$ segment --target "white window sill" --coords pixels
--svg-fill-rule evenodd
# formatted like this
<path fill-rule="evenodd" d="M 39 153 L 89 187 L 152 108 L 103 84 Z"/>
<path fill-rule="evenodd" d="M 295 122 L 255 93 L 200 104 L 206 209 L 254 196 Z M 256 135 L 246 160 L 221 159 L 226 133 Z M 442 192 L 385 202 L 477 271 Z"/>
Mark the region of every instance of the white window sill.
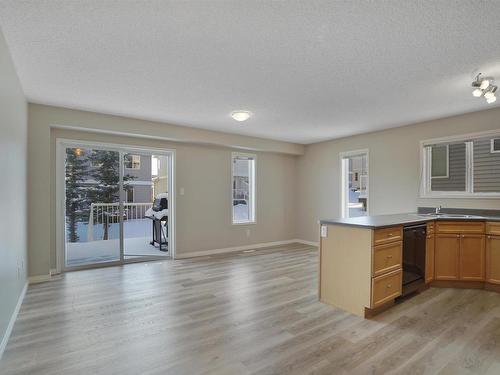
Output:
<path fill-rule="evenodd" d="M 449 199 L 496 199 L 500 198 L 500 193 L 477 193 L 473 194 L 469 193 L 450 193 L 446 192 L 440 193 L 435 192 L 433 193 L 420 194 L 420 198 L 425 199 L 438 199 L 442 198 Z"/>
<path fill-rule="evenodd" d="M 232 225 L 252 225 L 256 224 L 256 221 L 243 221 L 239 222 L 232 222 Z"/>

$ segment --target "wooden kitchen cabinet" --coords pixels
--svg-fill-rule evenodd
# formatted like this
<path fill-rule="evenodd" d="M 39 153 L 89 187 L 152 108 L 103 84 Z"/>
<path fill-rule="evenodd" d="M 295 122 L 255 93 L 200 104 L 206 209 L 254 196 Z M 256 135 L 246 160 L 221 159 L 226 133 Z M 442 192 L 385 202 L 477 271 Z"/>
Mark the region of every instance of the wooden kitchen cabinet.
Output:
<path fill-rule="evenodd" d="M 437 234 L 435 237 L 435 250 L 434 263 L 435 271 L 434 275 L 436 280 L 459 280 L 459 266 L 460 244 L 460 234 Z"/>
<path fill-rule="evenodd" d="M 375 308 L 385 303 L 394 299 L 402 294 L 402 270 L 400 269 L 381 276 L 376 277 L 372 279 L 372 296 L 371 307 Z"/>
<path fill-rule="evenodd" d="M 488 235 L 486 239 L 486 281 L 493 284 L 500 284 L 500 236 L 492 235 Z"/>
<path fill-rule="evenodd" d="M 435 234 L 431 234 L 426 236 L 426 250 L 425 273 L 425 282 L 427 283 L 431 282 L 434 278 L 434 271 L 435 267 L 434 263 L 435 253 Z"/>
<path fill-rule="evenodd" d="M 483 234 L 460 234 L 460 273 L 460 280 L 467 281 L 484 281 L 485 273 L 485 238 Z"/>

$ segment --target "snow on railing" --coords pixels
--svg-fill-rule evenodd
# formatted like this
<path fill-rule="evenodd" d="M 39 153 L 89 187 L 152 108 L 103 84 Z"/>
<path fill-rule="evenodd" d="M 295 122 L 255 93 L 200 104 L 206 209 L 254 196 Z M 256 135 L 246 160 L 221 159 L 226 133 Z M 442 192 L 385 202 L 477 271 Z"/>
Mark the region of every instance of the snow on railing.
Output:
<path fill-rule="evenodd" d="M 87 233 L 87 241 L 94 241 L 94 225 L 101 224 L 111 224 L 120 222 L 120 203 L 116 202 L 117 203 L 92 203 L 90 209 Z M 153 203 L 123 203 L 123 220 L 136 220 L 145 218 L 145 212 L 152 207 Z"/>

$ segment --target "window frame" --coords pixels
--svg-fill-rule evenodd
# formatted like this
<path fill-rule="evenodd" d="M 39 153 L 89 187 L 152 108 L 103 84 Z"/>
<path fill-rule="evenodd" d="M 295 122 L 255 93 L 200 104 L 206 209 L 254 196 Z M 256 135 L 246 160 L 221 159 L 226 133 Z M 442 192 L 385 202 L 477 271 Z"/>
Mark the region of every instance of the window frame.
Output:
<path fill-rule="evenodd" d="M 348 190 L 348 182 L 345 175 L 349 173 L 345 160 L 353 157 L 365 155 L 366 157 L 366 185 L 365 189 L 367 193 L 367 197 L 366 216 L 370 216 L 370 208 L 371 204 L 370 193 L 370 153 L 369 149 L 358 149 L 360 150 L 345 151 L 339 153 L 340 186 L 339 190 L 340 207 L 340 218 L 349 218 L 349 211 L 348 207 L 346 203 L 347 201 L 346 190 Z M 361 181 L 361 175 L 360 178 Z"/>
<path fill-rule="evenodd" d="M 420 157 L 421 171 L 420 198 L 461 198 L 486 199 L 491 198 L 498 199 L 500 196 L 500 192 L 474 192 L 474 154 L 473 141 L 491 137 L 492 139 L 500 138 L 500 129 L 496 130 L 466 134 L 458 136 L 453 136 L 424 140 L 420 141 Z M 441 144 L 459 143 L 460 141 L 466 144 L 466 185 L 464 191 L 435 191 L 431 190 L 431 148 L 426 146 Z"/>
<path fill-rule="evenodd" d="M 141 155 L 137 154 L 127 154 L 125 155 L 130 155 L 132 158 L 131 163 L 132 167 L 128 167 L 127 168 L 126 163 L 124 159 L 124 169 L 131 170 L 136 170 L 136 171 L 141 169 Z M 133 157 L 137 157 L 139 158 L 139 162 L 138 163 L 139 167 L 138 168 L 134 168 L 133 166 L 134 164 Z M 124 157 L 125 159 L 125 156 Z"/>
<path fill-rule="evenodd" d="M 135 203 L 135 188 L 132 186 L 131 186 L 124 192 L 126 192 L 125 199 L 126 197 L 125 202 L 126 204 L 129 203 Z M 128 200 L 128 193 L 131 192 L 132 192 L 132 201 L 130 202 Z"/>
<path fill-rule="evenodd" d="M 495 150 L 494 147 L 494 141 L 496 140 L 500 140 L 500 137 L 497 138 L 493 137 L 492 137 L 490 141 L 490 153 L 500 153 L 500 148 L 499 150 Z"/>
<path fill-rule="evenodd" d="M 256 203 L 257 199 L 256 188 L 256 180 L 257 158 L 256 154 L 236 152 L 232 152 L 230 162 L 231 173 L 230 186 L 230 207 L 231 225 L 251 225 L 256 224 Z M 251 170 L 249 174 L 249 195 L 250 217 L 248 220 L 240 221 L 235 221 L 234 214 L 234 208 L 233 204 L 234 196 L 234 189 L 233 185 L 234 181 L 234 160 L 239 157 L 246 158 L 251 158 L 253 161 Z"/>

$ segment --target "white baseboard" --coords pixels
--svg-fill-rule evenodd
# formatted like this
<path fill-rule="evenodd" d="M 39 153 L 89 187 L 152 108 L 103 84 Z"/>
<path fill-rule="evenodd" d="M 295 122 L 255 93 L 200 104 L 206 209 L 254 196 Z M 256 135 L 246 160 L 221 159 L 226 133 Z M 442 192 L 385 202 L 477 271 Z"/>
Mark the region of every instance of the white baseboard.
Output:
<path fill-rule="evenodd" d="M 285 245 L 295 243 L 303 243 L 298 240 L 293 239 L 289 240 L 278 241 L 248 245 L 233 247 L 224 248 L 207 250 L 176 254 L 176 259 L 188 258 L 204 256 L 226 253 L 256 249 Z"/>
<path fill-rule="evenodd" d="M 29 284 L 28 280 L 24 286 L 22 291 L 19 297 L 15 308 L 13 312 L 5 333 L 0 344 L 0 359 L 1 359 L 5 350 L 16 320 L 21 306 L 25 296 Z"/>
<path fill-rule="evenodd" d="M 29 278 L 29 282 L 30 284 L 34 284 L 43 282 L 50 281 L 51 280 L 51 276 L 49 273 L 48 275 L 44 275 L 30 276 Z"/>
<path fill-rule="evenodd" d="M 294 239 L 293 241 L 297 243 L 299 243 L 311 246 L 317 247 L 319 246 L 319 242 L 310 241 L 299 239 Z"/>

